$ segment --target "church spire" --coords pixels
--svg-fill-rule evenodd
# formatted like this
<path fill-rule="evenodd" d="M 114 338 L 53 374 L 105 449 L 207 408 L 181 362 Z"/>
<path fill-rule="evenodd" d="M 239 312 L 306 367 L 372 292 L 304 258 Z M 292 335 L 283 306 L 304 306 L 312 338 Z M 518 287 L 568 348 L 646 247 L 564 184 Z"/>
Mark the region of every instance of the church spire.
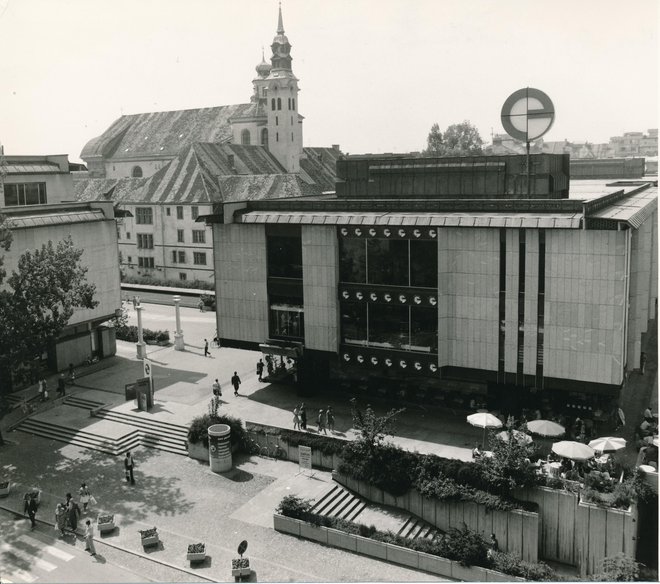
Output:
<path fill-rule="evenodd" d="M 281 1 L 279 4 L 279 10 L 278 25 L 277 34 L 281 35 L 284 34 L 283 20 L 282 18 Z"/>

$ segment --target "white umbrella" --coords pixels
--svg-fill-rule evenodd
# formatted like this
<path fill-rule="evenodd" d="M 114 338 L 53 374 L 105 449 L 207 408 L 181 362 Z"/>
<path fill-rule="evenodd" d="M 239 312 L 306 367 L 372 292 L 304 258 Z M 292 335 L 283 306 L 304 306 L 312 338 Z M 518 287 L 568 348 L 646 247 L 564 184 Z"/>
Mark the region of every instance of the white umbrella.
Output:
<path fill-rule="evenodd" d="M 515 439 L 518 443 L 524 444 L 528 444 L 532 442 L 532 437 L 525 433 L 521 431 L 517 430 L 513 430 L 512 432 Z M 497 438 L 507 442 L 509 441 L 509 431 L 502 431 L 497 434 Z"/>
<path fill-rule="evenodd" d="M 549 436 L 554 437 L 559 436 L 565 433 L 565 428 L 558 423 L 548 420 L 534 420 L 527 423 L 527 427 L 530 432 L 544 436 Z"/>
<path fill-rule="evenodd" d="M 498 428 L 502 426 L 502 422 L 497 417 L 490 413 L 486 412 L 479 412 L 467 416 L 467 421 L 474 426 L 483 428 L 483 437 L 482 442 L 485 448 L 485 428 Z"/>
<path fill-rule="evenodd" d="M 571 441 L 560 441 L 552 445 L 552 451 L 563 457 L 578 461 L 583 461 L 594 457 L 595 453 L 594 449 L 587 445 L 579 442 Z"/>
<path fill-rule="evenodd" d="M 625 448 L 626 444 L 626 440 L 622 438 L 618 437 L 602 437 L 590 441 L 588 445 L 596 451 L 601 452 L 613 452 L 620 449 Z"/>

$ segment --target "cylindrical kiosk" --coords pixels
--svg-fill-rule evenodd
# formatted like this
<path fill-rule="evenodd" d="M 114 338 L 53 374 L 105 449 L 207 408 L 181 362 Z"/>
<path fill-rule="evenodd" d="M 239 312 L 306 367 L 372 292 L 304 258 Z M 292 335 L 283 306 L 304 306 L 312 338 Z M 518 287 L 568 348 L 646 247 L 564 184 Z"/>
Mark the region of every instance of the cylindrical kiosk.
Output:
<path fill-rule="evenodd" d="M 208 427 L 209 449 L 209 459 L 211 471 L 220 473 L 229 471 L 232 467 L 232 459 L 230 439 L 230 427 L 225 424 L 216 424 Z"/>

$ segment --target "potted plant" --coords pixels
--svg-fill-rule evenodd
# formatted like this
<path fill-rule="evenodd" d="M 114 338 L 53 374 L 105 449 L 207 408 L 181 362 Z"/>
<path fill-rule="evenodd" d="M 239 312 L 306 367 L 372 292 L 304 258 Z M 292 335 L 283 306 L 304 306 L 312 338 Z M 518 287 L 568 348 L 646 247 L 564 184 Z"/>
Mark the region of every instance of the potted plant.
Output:
<path fill-rule="evenodd" d="M 205 543 L 197 543 L 195 544 L 189 544 L 186 557 L 190 562 L 197 562 L 202 561 L 206 558 L 205 547 Z"/>
<path fill-rule="evenodd" d="M 99 515 L 97 519 L 97 525 L 98 531 L 102 534 L 114 530 L 116 526 L 114 522 L 114 515 L 110 514 L 104 515 Z"/>
<path fill-rule="evenodd" d="M 155 528 L 144 530 L 139 530 L 141 537 L 141 542 L 143 547 L 147 547 L 157 545 L 159 542 L 159 538 L 156 526 Z"/>
<path fill-rule="evenodd" d="M 0 497 L 4 497 L 8 496 L 10 492 L 11 486 L 9 481 L 3 481 L 5 480 L 1 481 L 0 482 Z"/>
<path fill-rule="evenodd" d="M 248 544 L 244 539 L 239 545 L 237 550 L 240 556 L 241 557 L 232 559 L 232 575 L 236 580 L 240 579 L 244 576 L 249 576 L 251 572 L 249 558 L 242 558 L 247 548 Z"/>

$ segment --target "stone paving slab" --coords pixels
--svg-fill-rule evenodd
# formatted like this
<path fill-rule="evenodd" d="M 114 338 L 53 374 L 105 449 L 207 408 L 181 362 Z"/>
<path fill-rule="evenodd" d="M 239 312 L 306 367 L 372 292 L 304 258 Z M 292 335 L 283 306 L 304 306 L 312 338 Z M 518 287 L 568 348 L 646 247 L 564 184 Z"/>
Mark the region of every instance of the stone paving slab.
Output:
<path fill-rule="evenodd" d="M 135 429 L 123 424 L 119 424 L 101 419 L 91 418 L 87 411 L 77 407 L 63 405 L 32 416 L 31 419 L 42 422 L 56 424 L 72 430 L 78 430 L 88 432 L 104 438 L 113 440 L 117 440 L 135 431 Z"/>

